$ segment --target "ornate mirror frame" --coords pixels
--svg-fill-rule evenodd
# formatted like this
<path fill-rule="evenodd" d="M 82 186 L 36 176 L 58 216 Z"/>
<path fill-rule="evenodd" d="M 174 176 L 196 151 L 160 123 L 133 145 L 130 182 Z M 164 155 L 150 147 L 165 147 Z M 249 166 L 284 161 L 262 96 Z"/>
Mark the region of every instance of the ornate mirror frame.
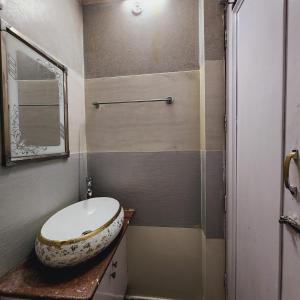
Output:
<path fill-rule="evenodd" d="M 2 154 L 2 166 L 12 166 L 19 163 L 28 161 L 45 160 L 56 158 L 66 158 L 70 156 L 69 143 L 68 112 L 67 76 L 67 67 L 62 64 L 56 59 L 51 56 L 15 29 L 2 19 L 0 19 L 0 52 L 1 73 L 0 77 L 1 81 L 1 124 Z M 64 128 L 62 129 L 64 136 L 64 151 L 59 153 L 30 153 L 27 155 L 21 156 L 16 158 L 12 157 L 11 148 L 11 129 L 9 105 L 8 82 L 8 66 L 7 51 L 4 38 L 4 34 L 8 33 L 26 45 L 48 62 L 61 70 L 63 75 L 63 95 L 64 99 L 63 110 Z"/>

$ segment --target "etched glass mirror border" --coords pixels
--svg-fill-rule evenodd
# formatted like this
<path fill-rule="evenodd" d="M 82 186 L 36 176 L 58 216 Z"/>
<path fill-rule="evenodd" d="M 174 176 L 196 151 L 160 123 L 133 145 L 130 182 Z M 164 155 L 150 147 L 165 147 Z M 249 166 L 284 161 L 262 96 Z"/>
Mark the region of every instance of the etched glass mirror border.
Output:
<path fill-rule="evenodd" d="M 20 162 L 45 159 L 69 157 L 68 111 L 67 92 L 67 68 L 36 45 L 8 24 L 2 18 L 1 23 L 1 52 L 2 114 L 1 118 L 2 124 L 2 164 L 5 166 L 10 166 Z"/>

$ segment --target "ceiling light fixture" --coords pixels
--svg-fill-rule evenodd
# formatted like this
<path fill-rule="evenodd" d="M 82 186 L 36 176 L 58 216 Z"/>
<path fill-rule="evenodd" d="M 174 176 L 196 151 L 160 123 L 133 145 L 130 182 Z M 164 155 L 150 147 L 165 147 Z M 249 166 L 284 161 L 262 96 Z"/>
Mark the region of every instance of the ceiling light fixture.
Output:
<path fill-rule="evenodd" d="M 132 15 L 133 14 L 136 16 L 140 15 L 143 12 L 143 8 L 141 2 L 137 2 L 139 1 L 133 3 L 132 11 Z"/>

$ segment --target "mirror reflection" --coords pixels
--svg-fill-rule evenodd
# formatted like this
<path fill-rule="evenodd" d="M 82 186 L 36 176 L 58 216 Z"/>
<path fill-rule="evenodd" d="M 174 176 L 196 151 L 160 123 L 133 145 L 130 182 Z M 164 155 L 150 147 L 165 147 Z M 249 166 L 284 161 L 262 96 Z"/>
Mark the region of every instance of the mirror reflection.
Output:
<path fill-rule="evenodd" d="M 6 32 L 2 32 L 2 47 L 6 56 L 7 85 L 6 98 L 7 112 L 9 116 L 9 121 L 4 132 L 6 143 L 5 149 L 7 158 L 10 162 L 41 157 L 66 155 L 68 154 L 67 127 L 67 105 L 65 88 L 66 84 L 66 74 L 65 67 L 48 57 L 40 50 L 36 49 L 14 33 Z M 5 92 L 3 96 L 5 99 Z"/>
<path fill-rule="evenodd" d="M 46 68 L 37 61 L 32 60 L 29 56 L 19 51 L 17 53 L 17 71 L 18 91 L 19 113 L 19 124 L 22 142 L 26 145 L 39 146 L 58 146 L 60 142 L 59 101 L 59 85 L 54 73 Z"/>

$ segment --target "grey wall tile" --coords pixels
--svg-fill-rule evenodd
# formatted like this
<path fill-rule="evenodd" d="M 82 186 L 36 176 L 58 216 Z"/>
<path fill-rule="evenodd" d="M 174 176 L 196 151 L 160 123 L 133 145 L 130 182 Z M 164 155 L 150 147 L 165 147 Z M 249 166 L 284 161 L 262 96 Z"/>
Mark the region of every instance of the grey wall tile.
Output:
<path fill-rule="evenodd" d="M 225 187 L 223 178 L 224 162 L 224 153 L 221 151 L 207 151 L 206 154 L 206 214 L 206 221 L 205 232 L 207 238 L 224 238 L 224 203 Z"/>
<path fill-rule="evenodd" d="M 150 151 L 148 152 L 163 151 L 198 151 L 200 147 L 200 100 L 199 71 L 188 71 L 184 72 L 162 73 L 154 74 L 116 77 L 86 80 L 86 113 L 88 148 L 89 152 L 131 152 Z M 91 104 L 96 101 L 106 101 L 110 102 L 124 100 L 162 98 L 172 96 L 176 99 L 174 104 L 170 105 L 161 102 L 157 103 L 122 104 L 105 106 L 98 110 Z"/>
<path fill-rule="evenodd" d="M 220 60 L 224 59 L 224 23 L 223 18 L 224 10 L 224 6 L 219 4 L 219 1 L 215 0 L 204 0 L 204 15 L 205 37 L 205 60 Z"/>
<path fill-rule="evenodd" d="M 206 151 L 201 151 L 200 153 L 201 171 L 201 227 L 204 232 L 206 231 Z"/>
<path fill-rule="evenodd" d="M 131 208 L 135 208 L 137 212 L 133 223 L 138 225 L 161 226 L 188 227 L 200 225 L 201 211 L 201 196 L 200 185 L 201 181 L 200 170 L 200 159 L 199 152 L 159 152 L 157 153 L 88 153 L 88 162 L 89 174 L 94 177 L 95 196 L 107 196 L 114 197 L 120 201 L 124 207 Z"/>
<path fill-rule="evenodd" d="M 225 133 L 224 126 L 225 104 L 225 63 L 221 60 L 217 61 L 206 61 L 205 72 L 206 70 L 205 79 L 205 119 L 206 141 L 206 150 L 225 150 Z"/>
<path fill-rule="evenodd" d="M 0 168 L 0 250 L 1 254 L 0 259 L 0 276 L 21 261 L 33 250 L 35 236 L 49 215 L 66 206 L 81 199 L 81 182 L 84 181 L 86 174 L 81 173 L 79 167 L 81 163 L 78 155 L 72 155 L 70 159 L 66 160 L 53 160 L 46 162 L 34 162 L 9 168 Z"/>
<path fill-rule="evenodd" d="M 199 53 L 198 36 L 198 0 L 173 0 L 171 1 L 146 1 L 144 12 L 139 16 L 134 16 L 128 6 L 129 1 L 123 1 L 91 5 L 84 6 L 84 29 L 85 63 L 86 78 L 110 77 L 123 75 L 142 74 L 188 70 L 199 69 L 198 58 Z"/>

